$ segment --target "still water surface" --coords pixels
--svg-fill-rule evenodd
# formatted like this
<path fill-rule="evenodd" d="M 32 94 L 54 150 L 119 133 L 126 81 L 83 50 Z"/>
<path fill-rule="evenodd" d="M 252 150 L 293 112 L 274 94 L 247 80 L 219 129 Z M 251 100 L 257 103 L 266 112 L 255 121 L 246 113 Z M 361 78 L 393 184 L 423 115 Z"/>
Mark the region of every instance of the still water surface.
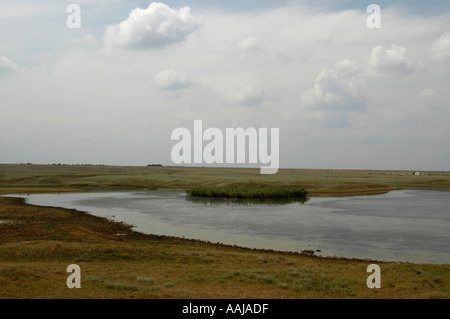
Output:
<path fill-rule="evenodd" d="M 25 196 L 30 204 L 73 208 L 118 221 L 122 221 L 135 226 L 135 230 L 146 233 L 191 238 L 255 248 L 273 249 L 287 251 L 300 251 L 305 249 L 320 250 L 317 254 L 324 256 L 337 256 L 378 260 L 441 263 L 450 264 L 450 192 L 401 190 L 381 195 L 338 198 L 312 198 L 304 204 L 298 203 L 282 205 L 256 204 L 237 204 L 230 201 L 192 198 L 181 192 L 160 192 L 35 194 Z"/>

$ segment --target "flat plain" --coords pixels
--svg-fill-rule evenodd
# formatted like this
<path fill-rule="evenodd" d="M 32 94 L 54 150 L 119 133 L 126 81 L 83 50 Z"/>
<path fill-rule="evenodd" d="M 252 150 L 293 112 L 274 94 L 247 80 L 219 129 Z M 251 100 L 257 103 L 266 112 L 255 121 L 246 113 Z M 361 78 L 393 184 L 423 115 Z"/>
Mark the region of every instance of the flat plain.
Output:
<path fill-rule="evenodd" d="M 320 257 L 264 250 L 255 250 L 172 237 L 147 235 L 136 232 L 128 225 L 117 223 L 76 210 L 28 205 L 20 198 L 0 197 L 0 258 L 0 298 L 404 298 L 450 298 L 450 265 L 421 264 Z M 213 186 L 259 189 L 271 187 L 292 187 L 305 188 L 311 196 L 340 196 L 377 194 L 403 188 L 450 190 L 450 172 L 422 172 L 423 175 L 413 175 L 414 171 L 330 170 L 283 169 L 274 175 L 259 175 L 259 169 L 221 168 L 87 166 L 63 165 L 5 165 L 0 165 L 0 193 L 43 193 L 89 191 L 103 191 L 189 189 L 200 186 Z M 82 289 L 70 289 L 66 287 L 67 265 L 76 263 L 81 267 Z M 380 264 L 382 274 L 382 289 L 367 289 L 366 281 L 369 274 L 366 270 L 371 263 Z"/>

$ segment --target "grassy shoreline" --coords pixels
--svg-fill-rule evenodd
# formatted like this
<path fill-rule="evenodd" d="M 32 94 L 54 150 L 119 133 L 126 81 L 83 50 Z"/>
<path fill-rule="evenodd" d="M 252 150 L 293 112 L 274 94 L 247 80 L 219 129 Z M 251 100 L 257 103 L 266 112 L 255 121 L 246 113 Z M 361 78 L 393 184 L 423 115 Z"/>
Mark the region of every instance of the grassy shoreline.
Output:
<path fill-rule="evenodd" d="M 422 264 L 311 256 L 296 253 L 244 248 L 173 237 L 148 235 L 133 231 L 129 225 L 114 222 L 76 210 L 28 205 L 19 198 L 0 197 L 0 219 L 6 221 L 0 227 L 0 298 L 232 298 L 450 298 L 450 265 Z M 82 268 L 82 289 L 68 289 L 65 285 L 67 264 L 77 263 Z M 382 289 L 368 289 L 366 285 L 366 267 L 374 262 L 380 265 L 382 272 Z"/>
<path fill-rule="evenodd" d="M 0 298 L 242 298 L 450 298 L 450 265 L 404 263 L 311 256 L 294 253 L 236 247 L 180 238 L 140 234 L 132 230 L 130 226 L 75 210 L 29 205 L 19 198 L 0 197 L 0 241 Z M 320 194 L 349 194 L 380 191 L 390 188 L 427 187 L 442 189 L 450 184 L 450 175 L 406 176 L 407 180 L 386 182 L 384 173 L 343 171 L 330 176 L 325 172 L 284 172 L 279 176 L 259 178 L 252 170 L 240 169 L 123 168 L 104 167 L 81 170 L 65 167 L 54 170 L 43 166 L 29 167 L 0 165 L 0 191 L 32 192 L 130 190 L 190 188 L 197 184 L 226 186 L 253 185 L 257 188 L 267 187 L 268 178 L 276 185 L 297 187 L 309 185 Z M 82 289 L 68 289 L 66 285 L 66 266 L 77 263 L 82 269 Z M 382 289 L 367 289 L 367 267 L 371 263 L 379 264 L 382 270 Z M 295 180 L 300 176 L 304 176 L 300 182 Z M 419 177 L 429 178 L 422 181 Z"/>

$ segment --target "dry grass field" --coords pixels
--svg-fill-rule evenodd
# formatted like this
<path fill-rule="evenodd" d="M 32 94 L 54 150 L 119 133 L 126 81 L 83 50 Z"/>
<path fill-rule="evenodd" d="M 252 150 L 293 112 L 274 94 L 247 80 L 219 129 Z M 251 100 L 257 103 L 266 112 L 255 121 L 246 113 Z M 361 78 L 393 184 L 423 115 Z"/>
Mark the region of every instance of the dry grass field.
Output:
<path fill-rule="evenodd" d="M 450 298 L 450 265 L 374 262 L 380 265 L 382 276 L 381 289 L 367 289 L 367 266 L 373 261 L 338 258 L 325 258 L 288 253 L 247 249 L 178 238 L 139 234 L 128 226 L 74 210 L 27 205 L 19 198 L 0 197 L 0 261 L 0 298 L 246 298 Z M 0 193 L 123 190 L 127 189 L 154 190 L 159 188 L 186 189 L 201 185 L 214 186 L 245 185 L 256 188 L 274 186 L 304 187 L 314 196 L 379 193 L 398 188 L 425 188 L 442 189 L 450 187 L 450 174 L 446 172 L 433 172 L 427 176 L 397 175 L 403 172 L 365 171 L 281 170 L 275 175 L 259 175 L 259 170 L 243 169 L 143 167 L 0 165 Z M 68 274 L 65 270 L 69 264 L 78 264 L 81 268 L 81 289 L 70 289 L 65 285 Z"/>
<path fill-rule="evenodd" d="M 406 188 L 450 189 L 450 172 L 423 172 L 431 175 L 416 176 L 412 175 L 413 171 L 340 170 L 280 169 L 275 175 L 261 175 L 259 169 L 245 168 L 198 168 L 176 167 L 129 167 L 95 166 L 41 165 L 8 165 L 2 164 L 0 168 L 0 193 L 23 193 L 77 191 L 128 190 L 154 190 L 162 188 L 169 189 L 189 189 L 199 186 L 231 186 L 240 187 L 244 186 L 254 189 L 269 187 L 297 187 L 304 188 L 313 196 L 340 196 L 383 193 L 393 189 Z"/>

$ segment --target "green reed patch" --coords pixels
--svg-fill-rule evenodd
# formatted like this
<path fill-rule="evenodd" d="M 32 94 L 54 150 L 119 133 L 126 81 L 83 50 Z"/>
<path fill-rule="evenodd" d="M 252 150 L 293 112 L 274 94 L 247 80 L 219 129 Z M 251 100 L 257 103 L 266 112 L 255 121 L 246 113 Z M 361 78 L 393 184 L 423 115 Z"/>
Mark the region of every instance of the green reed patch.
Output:
<path fill-rule="evenodd" d="M 237 188 L 225 187 L 209 187 L 201 186 L 185 192 L 195 197 L 221 198 L 238 199 L 264 200 L 268 199 L 272 200 L 305 201 L 307 200 L 308 192 L 303 188 L 275 187 L 271 187 L 259 189 L 244 187 Z"/>

